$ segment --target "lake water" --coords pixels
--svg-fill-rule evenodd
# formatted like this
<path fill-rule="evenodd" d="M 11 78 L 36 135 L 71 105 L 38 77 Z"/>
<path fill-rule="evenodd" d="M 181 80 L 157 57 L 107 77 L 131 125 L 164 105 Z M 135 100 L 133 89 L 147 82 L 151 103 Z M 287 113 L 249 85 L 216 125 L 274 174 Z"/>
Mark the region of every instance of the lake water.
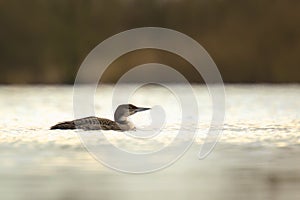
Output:
<path fill-rule="evenodd" d="M 49 130 L 50 126 L 58 122 L 73 119 L 73 86 L 0 86 L 0 156 L 1 160 L 0 169 L 0 198 L 5 200 L 12 199 L 57 199 L 61 200 L 74 199 L 152 199 L 208 199 L 212 200 L 257 199 L 299 199 L 300 191 L 300 85 L 226 85 L 226 117 L 221 138 L 213 151 L 204 160 L 199 160 L 197 156 L 205 137 L 205 133 L 210 125 L 210 118 L 212 113 L 210 98 L 205 86 L 195 85 L 194 89 L 198 100 L 199 118 L 199 124 L 188 124 L 186 128 L 190 126 L 197 126 L 197 135 L 192 146 L 178 161 L 166 168 L 153 173 L 136 175 L 121 173 L 106 167 L 94 159 L 86 150 L 82 144 L 77 131 L 71 130 Z M 131 103 L 143 106 L 161 105 L 166 111 L 169 120 L 166 124 L 165 129 L 166 135 L 159 137 L 145 147 L 143 142 L 129 139 L 121 132 L 108 131 L 105 134 L 110 142 L 117 146 L 139 152 L 157 148 L 169 143 L 170 139 L 180 126 L 178 122 L 180 110 L 177 99 L 162 88 L 142 88 L 131 98 Z M 112 86 L 108 85 L 99 90 L 95 96 L 95 111 L 100 117 L 112 118 L 112 111 L 110 106 Z M 139 127 L 146 127 L 151 119 L 148 112 L 132 115 L 132 121 Z"/>

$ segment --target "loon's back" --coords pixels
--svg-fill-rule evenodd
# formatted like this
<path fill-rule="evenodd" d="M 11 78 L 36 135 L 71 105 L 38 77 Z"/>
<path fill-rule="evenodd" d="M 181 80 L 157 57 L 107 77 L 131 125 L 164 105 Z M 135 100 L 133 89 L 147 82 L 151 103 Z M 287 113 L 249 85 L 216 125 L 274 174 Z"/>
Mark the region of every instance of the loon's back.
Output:
<path fill-rule="evenodd" d="M 89 117 L 78 119 L 71 121 L 62 122 L 55 125 L 50 128 L 51 130 L 56 129 L 75 129 L 94 130 L 121 130 L 120 126 L 115 122 L 111 120 L 105 118 L 101 118 L 95 117 L 91 116 L 93 117 Z"/>

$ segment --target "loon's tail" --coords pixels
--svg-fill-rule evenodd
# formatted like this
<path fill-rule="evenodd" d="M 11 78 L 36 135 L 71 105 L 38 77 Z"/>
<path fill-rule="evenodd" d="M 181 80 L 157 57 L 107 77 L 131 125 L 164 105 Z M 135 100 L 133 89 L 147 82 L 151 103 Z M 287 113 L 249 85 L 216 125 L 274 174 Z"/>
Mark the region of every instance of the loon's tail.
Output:
<path fill-rule="evenodd" d="M 74 121 L 65 121 L 67 122 L 62 122 L 55 125 L 50 128 L 51 130 L 56 129 L 76 129 Z"/>

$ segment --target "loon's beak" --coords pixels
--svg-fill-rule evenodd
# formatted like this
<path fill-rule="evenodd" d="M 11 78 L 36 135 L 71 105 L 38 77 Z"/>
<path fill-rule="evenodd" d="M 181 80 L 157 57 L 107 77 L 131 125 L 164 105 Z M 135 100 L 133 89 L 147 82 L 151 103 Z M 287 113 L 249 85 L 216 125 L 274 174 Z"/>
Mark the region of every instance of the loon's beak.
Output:
<path fill-rule="evenodd" d="M 152 108 L 145 108 L 139 107 L 134 111 L 138 112 L 145 111 L 150 109 Z"/>

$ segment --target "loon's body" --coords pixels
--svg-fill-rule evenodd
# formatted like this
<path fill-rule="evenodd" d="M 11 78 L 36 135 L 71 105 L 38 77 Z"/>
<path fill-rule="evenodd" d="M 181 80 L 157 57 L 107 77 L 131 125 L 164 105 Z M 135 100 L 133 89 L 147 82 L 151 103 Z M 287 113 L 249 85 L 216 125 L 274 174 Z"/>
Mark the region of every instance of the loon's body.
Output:
<path fill-rule="evenodd" d="M 148 110 L 151 108 L 145 108 L 137 107 L 131 104 L 125 104 L 118 106 L 114 114 L 114 117 L 115 121 L 110 120 L 105 118 L 92 117 L 88 117 L 59 123 L 51 127 L 50 129 L 75 129 L 96 130 L 114 130 L 125 131 L 135 129 L 135 126 L 128 119 L 129 116 L 142 111 Z"/>

